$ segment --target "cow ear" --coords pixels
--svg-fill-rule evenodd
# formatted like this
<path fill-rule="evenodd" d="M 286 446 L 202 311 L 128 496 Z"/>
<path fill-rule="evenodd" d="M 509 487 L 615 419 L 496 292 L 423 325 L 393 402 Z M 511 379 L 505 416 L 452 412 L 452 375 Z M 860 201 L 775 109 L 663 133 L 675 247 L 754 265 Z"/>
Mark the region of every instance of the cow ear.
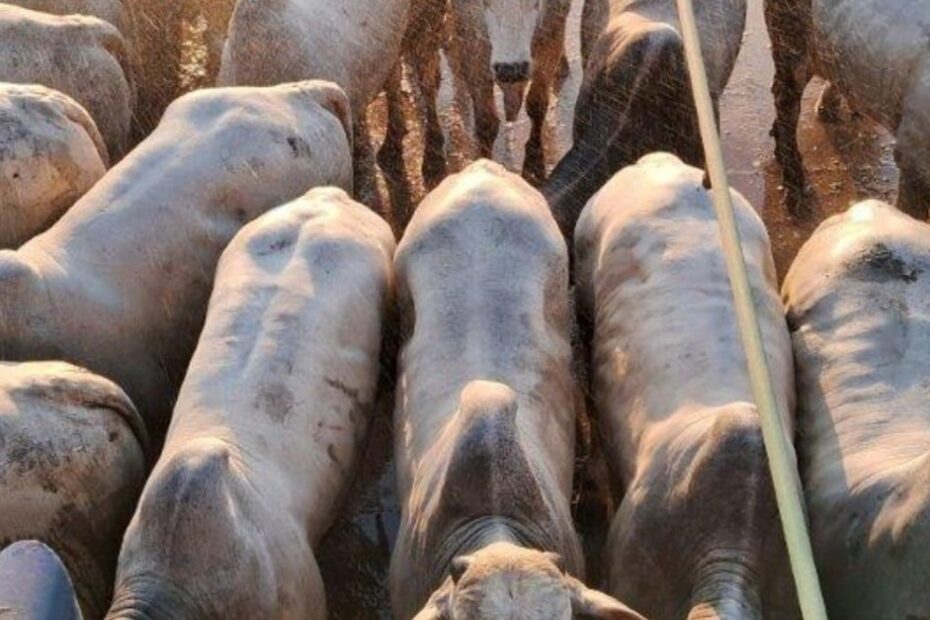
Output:
<path fill-rule="evenodd" d="M 451 620 L 451 615 L 449 605 L 450 597 L 452 586 L 448 579 L 439 589 L 434 592 L 427 603 L 422 610 L 413 617 L 413 620 Z"/>
<path fill-rule="evenodd" d="M 572 590 L 572 609 L 574 617 L 595 620 L 645 620 L 645 618 L 620 602 L 601 592 L 588 588 L 578 581 L 573 579 Z"/>
<path fill-rule="evenodd" d="M 316 80 L 311 82 L 312 86 L 310 90 L 312 98 L 320 105 L 334 115 L 343 126 L 351 152 L 354 145 L 353 115 L 348 97 L 342 89 L 334 83 L 325 81 Z"/>
<path fill-rule="evenodd" d="M 566 571 L 565 564 L 563 557 L 559 554 L 554 552 L 544 552 L 545 557 L 554 565 L 555 565 L 558 570 L 563 573 Z"/>
<path fill-rule="evenodd" d="M 447 609 L 441 607 L 434 601 L 430 600 L 427 604 L 412 620 L 448 620 Z"/>
<path fill-rule="evenodd" d="M 450 573 L 453 583 L 457 584 L 462 576 L 467 570 L 471 562 L 471 558 L 468 556 L 457 556 L 452 561 L 450 567 Z"/>

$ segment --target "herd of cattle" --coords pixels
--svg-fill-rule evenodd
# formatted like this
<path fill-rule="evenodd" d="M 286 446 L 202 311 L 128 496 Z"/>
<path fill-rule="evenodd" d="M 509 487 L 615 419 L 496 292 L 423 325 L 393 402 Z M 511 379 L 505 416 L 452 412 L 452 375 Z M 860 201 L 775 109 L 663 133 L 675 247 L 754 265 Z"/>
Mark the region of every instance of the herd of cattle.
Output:
<path fill-rule="evenodd" d="M 314 551 L 336 514 L 362 451 L 392 334 L 399 334 L 394 423 L 396 482 L 403 513 L 390 567 L 393 614 L 406 620 L 798 618 L 799 614 L 705 177 L 702 151 L 673 0 L 585 0 L 582 30 L 585 67 L 570 153 L 547 175 L 542 128 L 561 71 L 569 0 L 5 0 L 0 8 L 0 360 L 0 559 L 0 616 L 11 609 L 27 618 L 189 619 L 326 617 L 325 594 Z M 780 409 L 797 451 L 817 562 L 831 618 L 930 619 L 930 227 L 925 222 L 930 206 L 930 4 L 923 0 L 766 0 L 766 14 L 775 56 L 776 147 L 791 211 L 801 215 L 807 190 L 796 135 L 802 91 L 814 73 L 829 80 L 818 111 L 828 121 L 842 100 L 895 132 L 901 177 L 898 208 L 868 200 L 821 224 L 796 257 L 779 294 L 767 233 L 753 207 L 734 191 L 736 215 Z M 356 141 L 369 103 L 386 91 L 389 123 L 378 161 L 386 171 L 397 167 L 407 131 L 401 92 L 405 70 L 422 96 L 423 176 L 432 190 L 415 211 L 386 219 L 352 199 Z M 532 123 L 522 178 L 485 159 L 448 176 L 436 101 L 442 50 L 470 96 L 480 155 L 490 157 L 499 126 L 494 89 L 500 89 L 508 122 L 525 106 Z M 571 515 L 577 420 L 590 415 L 598 426 L 618 505 L 604 550 L 604 593 L 584 584 L 584 554 Z M 745 26 L 747 0 L 698 0 L 697 17 L 715 103 L 733 70 Z M 207 74 L 218 86 L 179 96 L 184 24 L 206 23 Z M 589 370 L 576 372 L 579 349 Z"/>

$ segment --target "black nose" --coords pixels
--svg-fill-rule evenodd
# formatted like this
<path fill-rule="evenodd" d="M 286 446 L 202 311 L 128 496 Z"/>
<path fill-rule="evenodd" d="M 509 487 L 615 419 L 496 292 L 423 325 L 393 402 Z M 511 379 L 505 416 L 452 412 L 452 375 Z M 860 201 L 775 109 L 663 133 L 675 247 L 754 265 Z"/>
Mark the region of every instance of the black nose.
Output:
<path fill-rule="evenodd" d="M 494 63 L 493 68 L 495 75 L 497 81 L 504 84 L 511 83 L 517 83 L 529 80 L 530 68 L 530 62 L 517 62 L 515 63 Z"/>

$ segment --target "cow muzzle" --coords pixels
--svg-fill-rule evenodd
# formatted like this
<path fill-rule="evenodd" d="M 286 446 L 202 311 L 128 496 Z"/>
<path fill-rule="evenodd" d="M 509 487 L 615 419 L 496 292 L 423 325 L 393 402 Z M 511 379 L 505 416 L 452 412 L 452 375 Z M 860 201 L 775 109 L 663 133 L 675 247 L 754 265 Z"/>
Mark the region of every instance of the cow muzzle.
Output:
<path fill-rule="evenodd" d="M 493 68 L 496 80 L 503 94 L 505 118 L 508 123 L 516 120 L 520 112 L 523 103 L 524 95 L 530 75 L 530 62 L 516 62 L 514 63 L 494 63 Z"/>
<path fill-rule="evenodd" d="M 529 80 L 530 74 L 530 61 L 518 62 L 494 63 L 492 68 L 494 72 L 496 81 L 501 85 L 519 83 Z"/>

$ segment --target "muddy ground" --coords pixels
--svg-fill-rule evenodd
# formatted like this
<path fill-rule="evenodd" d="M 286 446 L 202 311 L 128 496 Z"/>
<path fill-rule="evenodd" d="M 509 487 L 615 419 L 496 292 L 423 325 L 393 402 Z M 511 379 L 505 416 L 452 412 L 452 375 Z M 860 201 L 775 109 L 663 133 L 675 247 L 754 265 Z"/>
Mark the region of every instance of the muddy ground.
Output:
<path fill-rule="evenodd" d="M 812 111 L 822 85 L 814 82 L 806 94 L 800 142 L 815 195 L 810 199 L 814 215 L 799 221 L 787 216 L 769 132 L 775 113 L 769 90 L 773 71 L 760 0 L 751 0 L 748 24 L 739 61 L 722 101 L 722 130 L 731 183 L 758 209 L 767 224 L 780 277 L 784 275 L 798 249 L 822 219 L 845 208 L 853 201 L 871 196 L 893 201 L 897 179 L 890 136 L 878 127 L 845 111 L 839 124 L 828 126 L 818 121 Z M 319 549 L 318 557 L 326 583 L 330 616 L 339 619 L 390 618 L 387 573 L 399 517 L 392 476 L 390 417 L 393 403 L 389 383 L 391 363 L 386 365 L 385 386 L 373 423 L 368 448 L 353 488 L 348 493 L 343 511 Z M 418 170 L 422 151 L 415 93 L 407 92 L 409 133 L 405 141 L 406 176 L 398 182 L 388 183 L 376 170 L 373 154 L 383 136 L 385 121 L 384 98 L 377 100 L 369 112 L 371 143 L 356 190 L 365 203 L 389 215 L 392 201 L 403 209 L 417 204 L 426 192 Z M 550 114 L 547 147 L 550 169 L 570 146 L 572 113 L 581 75 L 578 35 L 581 1 L 574 1 L 567 48 L 572 74 L 563 82 Z M 441 117 L 447 133 L 447 154 L 451 171 L 459 170 L 473 159 L 476 147 L 469 133 L 469 117 L 446 69 L 441 98 Z M 604 500 L 579 483 L 575 513 L 586 548 L 598 549 L 609 509 Z M 519 171 L 529 124 L 524 113 L 516 123 L 503 127 L 495 147 L 495 159 Z M 600 572 L 595 557 L 591 567 L 595 583 Z M 194 71 L 189 76 L 194 87 L 202 75 Z M 196 63 L 201 55 L 192 47 L 190 59 Z"/>

